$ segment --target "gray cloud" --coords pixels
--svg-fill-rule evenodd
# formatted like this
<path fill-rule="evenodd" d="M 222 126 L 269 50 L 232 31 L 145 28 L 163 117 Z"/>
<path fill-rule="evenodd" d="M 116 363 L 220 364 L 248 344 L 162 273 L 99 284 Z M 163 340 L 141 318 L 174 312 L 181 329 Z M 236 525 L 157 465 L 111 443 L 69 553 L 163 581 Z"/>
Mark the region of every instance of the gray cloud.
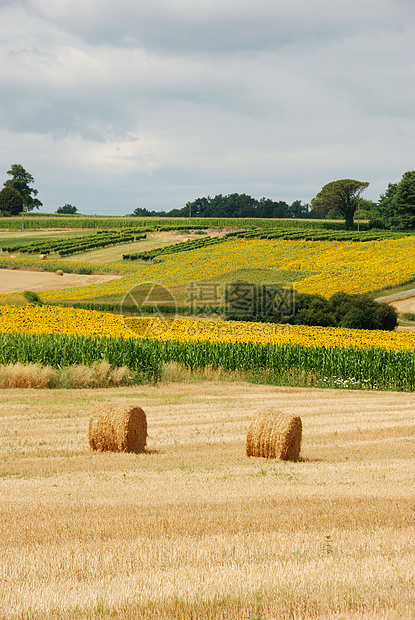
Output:
<path fill-rule="evenodd" d="M 77 203 L 86 212 L 131 212 L 137 205 L 170 209 L 200 195 L 238 191 L 287 200 L 310 200 L 323 184 L 335 178 L 354 177 L 372 183 L 366 194 L 375 200 L 390 180 L 397 180 L 405 170 L 413 168 L 414 116 L 414 75 L 415 5 L 404 0 L 293 0 L 289 3 L 281 0 L 207 0 L 201 7 L 192 0 L 119 0 L 64 0 L 0 1 L 0 137 L 3 147 L 0 156 L 0 169 L 7 170 L 11 163 L 22 163 L 36 178 L 39 195 L 49 211 L 66 202 Z"/>
<path fill-rule="evenodd" d="M 293 0 L 289 2 L 263 0 L 254 3 L 250 0 L 210 0 L 200 5 L 190 0 L 154 0 L 150 3 L 146 0 L 91 0 L 86 3 L 82 0 L 73 0 L 61 3 L 55 3 L 48 0 L 33 0 L 24 4 L 41 17 L 66 32 L 82 37 L 84 41 L 121 47 L 143 46 L 148 49 L 167 50 L 207 51 L 210 55 L 228 51 L 256 51 L 264 49 L 278 49 L 289 43 L 320 39 L 334 39 L 375 28 L 400 28 L 401 21 L 414 12 L 409 2 L 368 0 L 364 3 L 357 0 L 350 0 L 346 3 L 339 0 Z"/>

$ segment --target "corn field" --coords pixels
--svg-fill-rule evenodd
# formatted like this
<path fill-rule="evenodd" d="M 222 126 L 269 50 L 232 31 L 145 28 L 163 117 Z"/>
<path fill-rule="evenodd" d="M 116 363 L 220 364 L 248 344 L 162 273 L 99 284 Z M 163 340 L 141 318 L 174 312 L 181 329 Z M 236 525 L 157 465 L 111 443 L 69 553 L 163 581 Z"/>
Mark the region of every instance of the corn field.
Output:
<path fill-rule="evenodd" d="M 159 341 L 148 339 L 126 339 L 118 337 L 89 337 L 47 334 L 2 333 L 0 337 L 0 364 L 35 363 L 61 368 L 75 364 L 91 365 L 105 359 L 114 367 L 127 366 L 135 375 L 135 382 L 156 382 L 160 380 L 163 363 L 176 362 L 192 370 L 210 367 L 214 369 L 221 368 L 228 372 L 242 372 L 250 379 L 278 384 L 282 382 L 298 385 L 299 376 L 304 386 L 354 387 L 371 389 L 413 391 L 415 386 L 415 354 L 410 351 L 394 351 L 372 348 L 361 349 L 294 345 L 283 345 L 244 343 Z"/>
<path fill-rule="evenodd" d="M 160 375 L 162 362 L 157 347 L 152 341 L 127 339 L 112 337 L 104 337 L 100 338 L 80 336 L 32 334 L 12 333 L 14 334 L 0 334 L 0 364 L 15 364 L 19 362 L 23 364 L 35 363 L 50 366 L 58 369 L 74 365 L 83 365 L 90 366 L 105 359 L 113 368 L 126 366 L 133 372 L 137 383 L 148 382 L 158 382 Z"/>
<path fill-rule="evenodd" d="M 25 214 L 25 229 L 65 228 L 108 229 L 118 228 L 143 227 L 158 229 L 164 228 L 175 229 L 189 227 L 189 218 L 169 217 L 154 217 L 102 216 L 68 215 L 64 216 L 52 214 Z M 215 227 L 219 228 L 226 227 L 259 227 L 263 228 L 290 227 L 313 229 L 327 228 L 332 229 L 344 229 L 344 224 L 339 221 L 328 221 L 303 219 L 241 218 L 201 218 L 193 217 L 191 221 L 191 228 L 200 227 Z M 23 219 L 19 216 L 0 219 L 0 229 L 21 229 Z"/>

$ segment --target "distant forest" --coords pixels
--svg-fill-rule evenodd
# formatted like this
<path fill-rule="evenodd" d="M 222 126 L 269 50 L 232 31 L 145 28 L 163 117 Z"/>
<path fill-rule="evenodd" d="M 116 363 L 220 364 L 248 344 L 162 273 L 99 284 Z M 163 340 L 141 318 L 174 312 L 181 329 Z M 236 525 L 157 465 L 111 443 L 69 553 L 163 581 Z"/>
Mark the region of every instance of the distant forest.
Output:
<path fill-rule="evenodd" d="M 137 208 L 132 215 L 139 217 L 188 217 L 190 212 L 192 217 L 223 218 L 322 218 L 322 214 L 317 214 L 306 204 L 302 204 L 301 200 L 296 200 L 290 205 L 283 201 L 275 201 L 265 198 L 258 200 L 248 195 L 235 193 L 224 196 L 220 194 L 214 197 L 209 197 L 198 198 L 180 209 L 173 209 L 168 212 L 150 211 L 145 208 Z"/>

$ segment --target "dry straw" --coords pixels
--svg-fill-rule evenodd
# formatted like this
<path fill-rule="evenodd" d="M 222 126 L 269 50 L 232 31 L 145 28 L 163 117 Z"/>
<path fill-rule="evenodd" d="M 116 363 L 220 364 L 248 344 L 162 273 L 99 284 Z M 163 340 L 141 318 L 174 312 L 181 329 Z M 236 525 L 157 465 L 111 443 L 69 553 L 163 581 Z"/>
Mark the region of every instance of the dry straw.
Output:
<path fill-rule="evenodd" d="M 147 425 L 146 416 L 143 410 L 138 406 L 125 401 L 114 401 L 116 402 L 101 403 L 92 411 L 89 423 L 89 444 L 91 449 L 100 451 L 129 452 L 139 453 L 145 450 L 147 434 Z"/>
<path fill-rule="evenodd" d="M 247 456 L 252 456 L 276 459 L 281 460 L 290 460 L 295 461 L 299 459 L 302 435 L 302 423 L 300 417 L 282 413 L 274 410 L 268 409 L 269 410 L 259 411 L 255 414 L 250 423 L 247 434 L 246 451 Z"/>

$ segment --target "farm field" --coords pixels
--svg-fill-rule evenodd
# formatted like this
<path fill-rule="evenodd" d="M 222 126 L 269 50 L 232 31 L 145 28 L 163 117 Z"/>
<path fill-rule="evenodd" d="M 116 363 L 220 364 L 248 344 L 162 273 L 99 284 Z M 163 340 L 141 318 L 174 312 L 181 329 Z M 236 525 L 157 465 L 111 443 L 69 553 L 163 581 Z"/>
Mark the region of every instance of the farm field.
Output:
<path fill-rule="evenodd" d="M 68 260 L 82 262 L 86 259 L 88 262 L 97 263 L 122 261 L 123 254 L 127 252 L 136 252 L 150 250 L 156 247 L 162 247 L 188 239 L 197 239 L 201 237 L 195 232 L 171 231 L 163 231 L 159 232 L 151 232 L 147 233 L 146 238 L 134 242 L 130 242 L 100 249 L 93 249 L 86 252 L 81 252 L 69 258 L 63 257 L 63 260 Z M 81 237 L 91 236 L 91 230 L 73 230 L 69 229 L 38 231 L 29 230 L 27 231 L 2 231 L 0 228 L 0 249 L 8 246 L 12 246 L 21 243 L 29 243 L 43 241 L 64 240 L 69 240 L 74 237 Z M 209 236 L 213 237 L 223 235 L 222 229 L 210 229 Z M 52 253 L 52 258 L 56 258 L 58 254 Z M 17 249 L 15 255 L 21 255 Z"/>
<path fill-rule="evenodd" d="M 299 292 L 319 293 L 327 297 L 339 290 L 351 293 L 361 293 L 403 284 L 415 280 L 415 265 L 410 258 L 415 252 L 415 236 L 359 243 L 347 241 L 261 240 L 235 239 L 216 245 L 180 253 L 163 256 L 154 264 L 127 261 L 111 263 L 94 263 L 96 269 L 101 268 L 116 273 L 125 272 L 125 277 L 119 280 L 88 287 L 49 291 L 44 301 L 92 299 L 98 297 L 123 294 L 142 282 L 151 282 L 170 287 L 182 286 L 192 282 L 211 280 L 217 277 L 226 280 L 226 274 L 240 270 L 253 270 L 257 280 L 259 270 L 267 273 L 266 282 L 271 278 L 270 274 L 275 273 L 276 284 L 281 280 L 287 284 L 287 278 Z M 21 266 L 40 267 L 41 261 L 31 258 L 18 259 Z M 2 267 L 17 264 L 15 259 L 2 257 Z M 53 261 L 62 268 L 76 263 L 72 256 L 70 261 Z M 287 273 L 291 273 L 291 278 L 285 277 Z M 281 271 L 284 277 L 279 277 Z"/>
<path fill-rule="evenodd" d="M 29 243 L 44 240 L 51 240 L 81 236 L 90 234 L 90 230 L 82 230 L 66 228 L 48 229 L 33 230 L 33 229 L 24 230 L 0 229 L 0 248 L 17 243 Z"/>
<path fill-rule="evenodd" d="M 123 261 L 123 254 L 146 251 L 156 248 L 163 247 L 186 240 L 200 238 L 200 236 L 194 232 L 170 231 L 163 231 L 159 232 L 147 233 L 147 237 L 139 241 L 103 249 L 93 250 L 86 253 L 75 254 L 70 260 L 79 261 L 81 262 L 85 260 L 92 263 L 113 262 Z M 220 236 L 225 233 L 220 230 L 209 230 L 209 236 L 212 237 Z"/>
<path fill-rule="evenodd" d="M 48 272 L 17 270 L 0 269 L 0 293 L 18 293 L 26 290 L 35 291 L 43 291 L 53 289 L 59 289 L 103 283 L 121 277 L 113 275 L 101 275 L 93 274 L 89 275 L 73 274 L 66 274 L 59 276 L 52 272 Z"/>
<path fill-rule="evenodd" d="M 189 370 L 220 369 L 235 376 L 238 372 L 253 382 L 310 387 L 347 387 L 386 390 L 415 390 L 414 334 L 390 331 L 315 327 L 301 325 L 287 326 L 251 322 L 199 319 L 133 318 L 107 313 L 69 308 L 30 305 L 21 307 L 3 306 L 0 312 L 0 364 L 7 365 L 19 363 L 48 365 L 58 369 L 73 365 L 93 365 L 105 360 L 114 368 L 130 368 L 134 383 L 148 380 L 157 382 L 165 364 L 175 362 Z M 29 382 L 28 387 L 37 385 Z"/>
<path fill-rule="evenodd" d="M 101 312 L 51 306 L 35 306 L 29 305 L 20 307 L 6 306 L 0 311 L 0 333 L 50 334 L 88 337 L 93 336 L 118 337 L 125 339 L 146 339 L 187 343 L 207 342 L 214 343 L 240 343 L 280 345 L 298 344 L 308 347 L 314 347 L 318 344 L 330 347 L 354 347 L 359 350 L 373 348 L 400 351 L 415 351 L 415 338 L 410 334 L 404 334 L 393 331 L 367 330 L 299 325 L 278 325 L 271 323 L 261 323 L 215 319 L 148 317 L 130 317 Z"/>
<path fill-rule="evenodd" d="M 91 620 L 114 617 L 123 620 L 361 620 L 414 618 L 415 356 L 415 334 L 301 326 L 281 326 L 216 319 L 131 317 L 82 309 L 27 305 L 21 291 L 36 290 L 46 304 L 93 302 L 120 304 L 129 291 L 143 282 L 161 284 L 178 305 L 188 303 L 189 287 L 219 291 L 230 281 L 291 285 L 300 291 L 330 295 L 335 291 L 363 292 L 413 287 L 415 236 L 359 242 L 273 239 L 233 239 L 217 245 L 159 257 L 153 262 L 122 260 L 123 254 L 167 246 L 197 236 L 162 230 L 135 242 L 94 249 L 65 258 L 52 253 L 46 262 L 19 252 L 15 260 L 2 251 L 0 278 L 0 385 L 50 385 L 50 389 L 1 389 L 0 401 L 0 620 Z M 140 405 L 147 414 L 149 436 L 146 454 L 94 453 L 88 447 L 88 417 L 96 404 L 122 399 Z M 253 412 L 269 406 L 302 418 L 303 441 L 300 462 L 281 462 L 245 456 L 246 431 Z M 0 231 L 0 248 L 18 240 L 89 234 L 98 221 L 77 218 L 81 230 Z M 87 389 L 100 375 L 104 386 L 111 370 L 121 387 Z M 59 389 L 52 386 L 81 386 L 85 389 Z M 55 276 L 55 269 L 67 270 L 63 276 Z"/>
<path fill-rule="evenodd" d="M 126 365 L 141 376 L 158 378 L 163 363 L 174 361 L 192 368 L 221 367 L 232 374 L 238 367 L 255 380 L 290 385 L 412 390 L 415 384 L 414 334 L 298 326 L 283 328 L 273 325 L 190 318 L 173 320 L 163 317 L 154 319 L 132 318 L 81 310 L 52 307 L 13 309 L 13 304 L 20 305 L 26 301 L 18 291 L 20 270 L 4 271 L 13 282 L 13 290 L 7 294 L 6 278 L 0 286 L 1 314 L 2 363 L 30 362 L 48 364 L 46 357 L 53 355 L 55 369 L 70 363 L 68 355 L 76 356 L 76 364 L 95 364 L 104 358 L 121 367 Z M 120 251 L 118 245 L 85 253 L 84 260 L 49 258 L 45 262 L 35 258 L 2 258 L 2 266 L 67 270 L 62 277 L 31 271 L 32 286 L 22 285 L 22 289 L 38 289 L 45 304 L 99 302 L 100 310 L 111 309 L 118 314 L 123 299 L 135 310 L 134 301 L 129 292 L 144 283 L 151 287 L 154 282 L 167 294 L 170 317 L 176 303 L 188 308 L 190 294 L 199 288 L 207 304 L 213 302 L 205 297 L 206 291 L 215 291 L 214 307 L 223 302 L 224 285 L 236 279 L 259 283 L 292 285 L 299 291 L 318 292 L 328 295 L 334 291 L 359 292 L 382 288 L 381 284 L 397 287 L 415 278 L 414 264 L 408 258 L 415 248 L 415 235 L 366 242 L 271 239 L 235 239 L 197 249 L 157 256 L 155 261 L 84 262 L 94 252 Z M 38 277 L 63 284 L 87 277 L 70 271 L 92 272 L 88 285 L 49 289 L 47 283 L 37 285 Z M 153 231 L 149 238 L 139 241 L 156 246 L 184 236 L 175 231 Z M 150 365 L 149 374 L 133 360 L 139 349 Z M 25 334 L 44 334 L 41 339 L 25 338 Z M 89 340 L 101 336 L 109 339 L 100 343 Z M 136 339 L 139 344 L 127 344 L 125 340 Z M 4 338 L 8 334 L 17 334 L 14 340 Z M 101 283 L 97 278 L 108 273 Z M 94 233 L 98 240 L 103 234 Z"/>
<path fill-rule="evenodd" d="M 415 315 L 415 295 L 412 296 L 405 299 L 393 301 L 392 304 L 397 310 L 398 312 L 403 313 L 414 313 Z"/>
<path fill-rule="evenodd" d="M 28 618 L 34 620 L 115 618 L 153 620 L 260 618 L 266 620 L 295 618 L 354 619 L 408 619 L 413 617 L 414 566 L 415 394 L 292 389 L 223 382 L 209 381 L 99 390 L 3 390 L 0 406 L 0 617 L 10 620 Z M 148 415 L 148 454 L 91 453 L 87 438 L 89 413 L 97 403 L 121 399 L 137 402 Z M 293 463 L 245 457 L 246 430 L 254 410 L 271 406 L 301 417 L 303 424 L 302 461 Z"/>

